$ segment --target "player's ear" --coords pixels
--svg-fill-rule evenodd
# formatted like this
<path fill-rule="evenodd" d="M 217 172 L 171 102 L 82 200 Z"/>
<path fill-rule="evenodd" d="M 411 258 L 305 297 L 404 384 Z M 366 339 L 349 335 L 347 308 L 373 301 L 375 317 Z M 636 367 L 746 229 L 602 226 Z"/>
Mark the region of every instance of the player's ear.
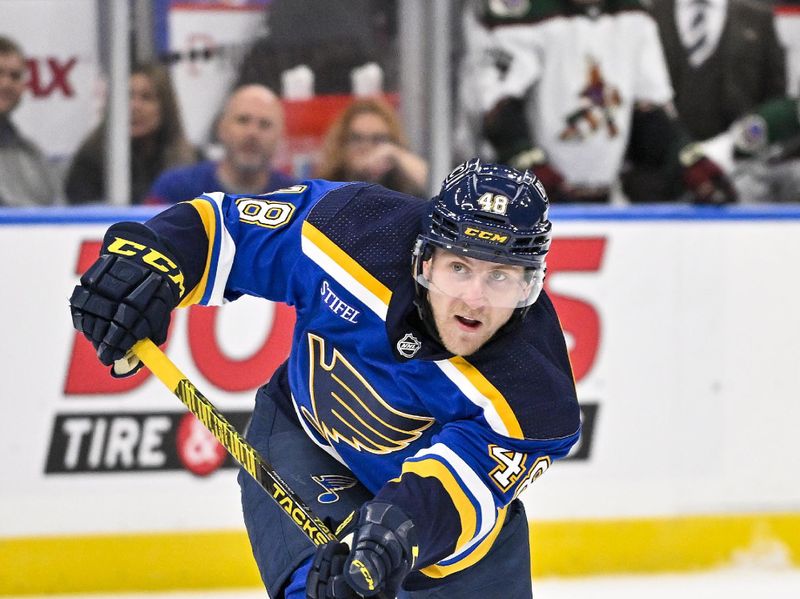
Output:
<path fill-rule="evenodd" d="M 422 266 L 422 273 L 425 278 L 426 279 L 430 280 L 430 275 L 432 267 L 433 251 L 427 258 L 423 257 Z"/>

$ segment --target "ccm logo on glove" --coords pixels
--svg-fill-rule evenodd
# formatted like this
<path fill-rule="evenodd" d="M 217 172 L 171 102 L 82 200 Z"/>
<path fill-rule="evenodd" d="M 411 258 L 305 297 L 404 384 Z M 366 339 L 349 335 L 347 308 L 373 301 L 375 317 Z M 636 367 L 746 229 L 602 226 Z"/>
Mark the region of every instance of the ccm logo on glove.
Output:
<path fill-rule="evenodd" d="M 119 237 L 115 237 L 114 241 L 107 246 L 106 250 L 110 253 L 131 257 L 137 257 L 149 266 L 166 274 L 179 288 L 179 296 L 183 297 L 185 294 L 184 275 L 176 264 L 169 258 L 157 250 L 148 247 L 140 243 Z"/>
<path fill-rule="evenodd" d="M 369 590 L 371 591 L 375 589 L 374 581 L 371 575 L 369 570 L 361 561 L 357 560 L 352 560 L 352 567 L 360 573 L 366 583 Z"/>

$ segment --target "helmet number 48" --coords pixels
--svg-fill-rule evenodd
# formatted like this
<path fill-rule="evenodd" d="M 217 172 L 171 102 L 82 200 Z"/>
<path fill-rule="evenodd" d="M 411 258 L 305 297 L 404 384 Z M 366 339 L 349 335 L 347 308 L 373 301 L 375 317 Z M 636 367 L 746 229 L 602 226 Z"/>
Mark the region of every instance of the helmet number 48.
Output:
<path fill-rule="evenodd" d="M 506 214 L 508 199 L 507 197 L 499 194 L 494 194 L 490 192 L 486 192 L 477 199 L 477 203 L 479 204 L 482 211 L 489 212 L 502 215 Z"/>

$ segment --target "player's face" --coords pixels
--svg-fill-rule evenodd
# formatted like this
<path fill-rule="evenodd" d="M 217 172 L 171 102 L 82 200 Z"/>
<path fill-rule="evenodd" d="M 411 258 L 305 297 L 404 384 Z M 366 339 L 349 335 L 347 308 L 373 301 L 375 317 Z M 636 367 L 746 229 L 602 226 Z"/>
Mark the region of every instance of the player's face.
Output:
<path fill-rule="evenodd" d="M 15 53 L 5 53 L 0 55 L 0 115 L 4 115 L 9 113 L 16 107 L 19 102 L 24 89 L 24 83 L 25 65 L 22 57 Z"/>
<path fill-rule="evenodd" d="M 282 110 L 278 98 L 268 95 L 262 88 L 248 87 L 239 91 L 229 101 L 226 113 L 220 124 L 219 136 L 226 149 L 228 159 L 237 170 L 248 172 L 256 172 L 267 168 L 272 159 L 282 134 L 283 122 Z"/>
<path fill-rule="evenodd" d="M 130 115 L 130 134 L 132 138 L 138 138 L 153 134 L 160 127 L 162 118 L 160 102 L 154 84 L 146 74 L 137 73 L 130 76 L 129 89 Z"/>
<path fill-rule="evenodd" d="M 490 262 L 467 257 L 436 248 L 432 258 L 422 264 L 423 276 L 428 280 L 428 297 L 437 331 L 446 349 L 455 355 L 468 356 L 475 352 L 493 336 L 511 317 L 517 304 L 527 296 L 529 285 L 525 280 L 523 267 Z"/>

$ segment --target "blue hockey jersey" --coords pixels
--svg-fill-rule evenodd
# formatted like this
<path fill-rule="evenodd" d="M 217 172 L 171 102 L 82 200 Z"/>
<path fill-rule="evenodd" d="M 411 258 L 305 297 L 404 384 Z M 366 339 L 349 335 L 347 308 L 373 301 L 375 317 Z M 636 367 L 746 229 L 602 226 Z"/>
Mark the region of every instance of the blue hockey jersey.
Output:
<path fill-rule="evenodd" d="M 220 304 L 247 294 L 295 306 L 296 324 L 287 370 L 295 415 L 310 438 L 353 471 L 359 480 L 379 498 L 399 505 L 415 522 L 420 533 L 418 566 L 425 575 L 436 578 L 464 569 L 487 553 L 503 524 L 508 504 L 546 470 L 553 460 L 565 456 L 579 436 L 580 422 L 573 378 L 561 328 L 549 298 L 543 293 L 522 321 L 501 331 L 468 359 L 448 353 L 422 323 L 414 302 L 411 253 L 429 203 L 376 185 L 314 180 L 256 197 L 214 193 L 174 206 L 146 223 L 173 246 L 186 276 L 188 293 L 181 304 Z"/>

